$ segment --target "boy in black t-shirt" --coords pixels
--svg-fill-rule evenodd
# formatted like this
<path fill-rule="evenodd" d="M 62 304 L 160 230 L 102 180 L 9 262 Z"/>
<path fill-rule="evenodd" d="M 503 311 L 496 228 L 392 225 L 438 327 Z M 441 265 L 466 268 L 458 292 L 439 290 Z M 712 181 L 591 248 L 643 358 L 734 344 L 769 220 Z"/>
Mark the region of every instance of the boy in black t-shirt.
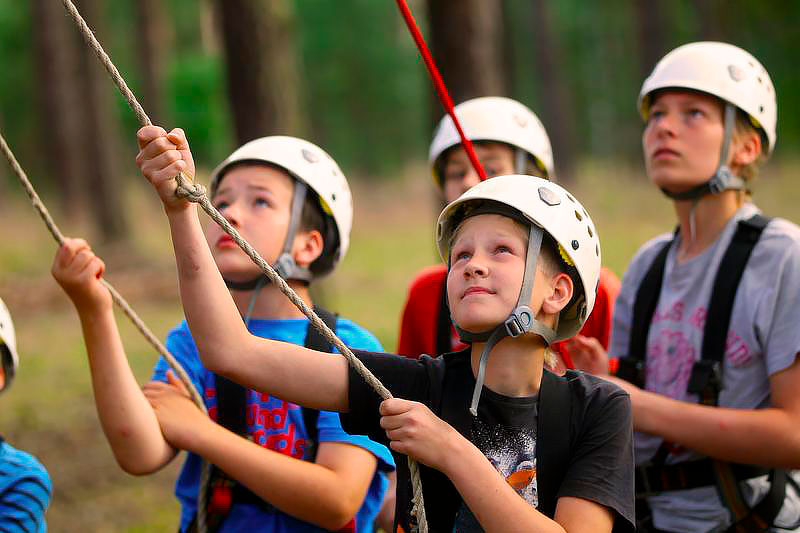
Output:
<path fill-rule="evenodd" d="M 313 408 L 342 411 L 345 429 L 389 442 L 393 452 L 410 455 L 428 467 L 420 468 L 429 524 L 432 531 L 610 531 L 615 524 L 621 529 L 633 529 L 633 484 L 630 401 L 617 386 L 573 371 L 559 378 L 544 369 L 549 344 L 575 335 L 593 307 L 600 265 L 599 243 L 589 215 L 570 194 L 554 183 L 528 176 L 502 176 L 480 183 L 447 207 L 439 217 L 437 238 L 442 256 L 449 261 L 448 296 L 452 316 L 462 340 L 472 345 L 464 352 L 417 360 L 360 352 L 355 353 L 398 398 L 383 401 L 339 358 L 332 358 L 301 347 L 254 337 L 244 329 L 205 244 L 194 208 L 174 195 L 174 182 L 167 179 L 152 180 L 169 213 L 186 317 L 203 361 L 210 369 L 246 386 Z M 407 468 L 398 470 L 396 530 L 409 532 L 413 529 Z"/>

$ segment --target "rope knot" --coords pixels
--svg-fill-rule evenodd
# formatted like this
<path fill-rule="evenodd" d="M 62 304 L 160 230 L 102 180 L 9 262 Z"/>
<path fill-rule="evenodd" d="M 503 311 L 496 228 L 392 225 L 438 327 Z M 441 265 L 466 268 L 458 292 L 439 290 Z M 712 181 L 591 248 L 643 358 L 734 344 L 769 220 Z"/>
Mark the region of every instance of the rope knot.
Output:
<path fill-rule="evenodd" d="M 186 199 L 191 202 L 197 203 L 201 203 L 202 199 L 206 197 L 206 188 L 200 184 L 191 182 L 187 183 L 183 180 L 179 180 L 175 193 L 177 197 Z"/>

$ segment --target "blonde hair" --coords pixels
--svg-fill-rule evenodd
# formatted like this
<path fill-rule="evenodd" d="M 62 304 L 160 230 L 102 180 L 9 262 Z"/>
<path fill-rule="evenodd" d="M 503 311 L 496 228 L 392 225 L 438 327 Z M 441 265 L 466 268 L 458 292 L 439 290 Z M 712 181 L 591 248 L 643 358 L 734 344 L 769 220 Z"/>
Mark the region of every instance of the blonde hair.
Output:
<path fill-rule="evenodd" d="M 558 363 L 558 358 L 555 352 L 552 348 L 548 346 L 544 352 L 544 365 L 547 369 L 551 370 L 555 370 Z"/>

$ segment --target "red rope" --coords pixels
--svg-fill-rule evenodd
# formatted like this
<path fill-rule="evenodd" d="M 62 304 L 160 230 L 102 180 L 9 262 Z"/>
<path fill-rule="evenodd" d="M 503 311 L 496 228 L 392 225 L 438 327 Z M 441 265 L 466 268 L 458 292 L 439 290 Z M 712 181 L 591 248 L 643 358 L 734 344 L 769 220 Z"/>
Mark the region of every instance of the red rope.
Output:
<path fill-rule="evenodd" d="M 405 0 L 396 0 L 397 4 L 427 68 L 442 106 L 451 117 L 461 139 L 461 142 L 474 168 L 482 181 L 488 179 L 475 153 L 471 142 L 467 139 L 457 118 L 454 112 L 452 101 L 437 68 Z"/>

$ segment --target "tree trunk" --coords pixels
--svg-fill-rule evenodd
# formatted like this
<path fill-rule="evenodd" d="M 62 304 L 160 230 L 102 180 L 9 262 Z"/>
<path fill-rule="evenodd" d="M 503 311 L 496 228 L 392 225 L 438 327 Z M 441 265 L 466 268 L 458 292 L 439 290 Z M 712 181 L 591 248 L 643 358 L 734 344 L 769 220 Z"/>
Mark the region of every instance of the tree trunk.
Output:
<path fill-rule="evenodd" d="M 665 33 L 667 22 L 661 0 L 634 0 L 634 9 L 638 31 L 638 39 L 640 50 L 640 72 L 642 81 L 649 76 L 658 60 L 666 54 Z"/>
<path fill-rule="evenodd" d="M 218 5 L 221 23 L 227 72 L 228 91 L 237 139 L 240 144 L 261 136 L 277 134 L 302 135 L 304 130 L 300 112 L 300 85 L 298 79 L 293 20 L 294 16 L 290 3 L 286 0 L 219 0 Z"/>
<path fill-rule="evenodd" d="M 507 93 L 504 71 L 502 28 L 503 15 L 500 0 L 428 0 L 428 16 L 430 28 L 430 47 L 440 73 L 454 103 L 481 96 L 503 95 Z M 432 95 L 435 103 L 432 114 L 435 124 L 444 113 L 435 94 Z"/>
<path fill-rule="evenodd" d="M 77 46 L 73 28 L 67 26 L 68 20 L 60 3 L 49 0 L 34 0 L 32 4 L 32 15 L 36 23 L 32 25 L 35 52 L 36 86 L 42 147 L 47 147 L 42 152 L 51 180 L 55 183 L 61 208 L 67 217 L 74 218 L 85 204 L 84 184 L 85 166 L 79 131 L 81 116 L 81 92 L 78 73 Z"/>
<path fill-rule="evenodd" d="M 106 72 L 89 49 L 85 48 L 79 55 L 82 89 L 80 103 L 83 116 L 80 141 L 86 162 L 86 186 L 89 197 L 89 211 L 101 241 L 105 243 L 111 243 L 124 239 L 129 234 L 124 212 L 122 181 L 119 176 L 119 147 L 117 137 L 118 129 L 113 110 L 113 97 L 115 89 Z M 102 44 L 103 40 L 101 4 L 98 0 L 80 0 L 75 4 Z"/>
<path fill-rule="evenodd" d="M 547 0 L 532 0 L 532 26 L 536 29 L 533 33 L 534 63 L 537 81 L 540 87 L 541 101 L 542 105 L 540 110 L 536 110 L 545 126 L 552 144 L 557 175 L 559 180 L 565 183 L 571 183 L 575 160 L 575 137 L 573 128 L 574 120 L 573 107 L 571 101 L 572 92 L 569 85 L 566 81 L 563 69 L 564 61 L 560 43 L 552 30 L 553 20 Z"/>
<path fill-rule="evenodd" d="M 166 117 L 164 113 L 165 103 L 163 84 L 163 68 L 164 60 L 162 53 L 165 36 L 164 26 L 160 11 L 158 0 L 138 0 L 134 3 L 137 12 L 138 42 L 136 53 L 142 81 L 141 90 L 141 101 L 144 108 L 148 111 L 148 115 L 154 124 L 167 124 Z"/>

